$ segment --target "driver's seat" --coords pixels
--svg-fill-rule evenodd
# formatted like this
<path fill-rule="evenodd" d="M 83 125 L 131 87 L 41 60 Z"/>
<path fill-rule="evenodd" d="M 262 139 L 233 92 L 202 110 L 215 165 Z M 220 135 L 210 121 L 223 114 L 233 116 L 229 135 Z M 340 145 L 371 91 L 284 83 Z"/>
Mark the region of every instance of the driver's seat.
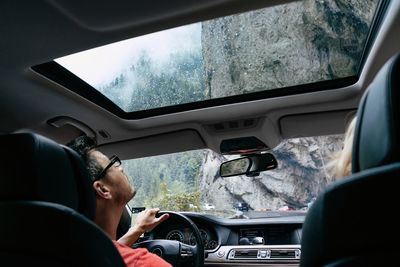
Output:
<path fill-rule="evenodd" d="M 108 236 L 90 220 L 94 219 L 95 207 L 95 198 L 90 179 L 80 157 L 73 151 L 39 135 L 29 133 L 0 135 L 0 145 L 1 149 L 0 160 L 0 212 L 1 216 L 0 225 L 0 266 L 125 266 L 119 253 Z"/>

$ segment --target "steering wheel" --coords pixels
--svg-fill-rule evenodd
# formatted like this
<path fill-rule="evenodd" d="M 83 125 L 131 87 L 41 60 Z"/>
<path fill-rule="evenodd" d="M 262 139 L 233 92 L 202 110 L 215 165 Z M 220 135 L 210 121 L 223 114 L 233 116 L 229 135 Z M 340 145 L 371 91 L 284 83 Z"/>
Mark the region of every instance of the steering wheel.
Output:
<path fill-rule="evenodd" d="M 180 266 L 187 266 L 202 267 L 204 264 L 204 247 L 200 232 L 197 226 L 193 222 L 193 221 L 186 216 L 182 214 L 175 212 L 167 211 L 169 212 L 159 212 L 157 217 L 167 213 L 170 215 L 170 218 L 157 226 L 159 227 L 166 223 L 167 220 L 174 219 L 180 221 L 189 226 L 193 233 L 197 245 L 190 245 L 174 240 L 167 240 L 161 239 L 149 240 L 134 244 L 133 247 L 136 248 L 145 248 L 149 251 L 161 257 L 175 267 Z"/>

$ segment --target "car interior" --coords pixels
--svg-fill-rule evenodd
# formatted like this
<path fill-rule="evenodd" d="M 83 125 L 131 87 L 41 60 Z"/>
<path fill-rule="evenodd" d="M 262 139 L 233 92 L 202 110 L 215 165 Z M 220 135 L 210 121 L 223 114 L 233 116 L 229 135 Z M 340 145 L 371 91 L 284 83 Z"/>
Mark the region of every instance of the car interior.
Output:
<path fill-rule="evenodd" d="M 123 261 L 108 236 L 92 222 L 94 218 L 95 202 L 94 193 L 86 169 L 78 155 L 68 148 L 62 147 L 57 143 L 41 136 L 30 133 L 22 133 L 10 135 L 1 135 L 0 140 L 4 153 L 1 157 L 1 165 L 5 170 L 2 176 L 4 184 L 1 194 L 1 211 L 3 215 L 1 231 L 1 253 L 4 266 L 22 266 L 26 265 L 49 266 L 124 266 Z M 100 252 L 105 257 L 98 257 Z"/>
<path fill-rule="evenodd" d="M 0 134 L 1 156 L 0 223 L 2 266 L 125 266 L 124 262 L 110 239 L 94 221 L 96 205 L 92 182 L 82 159 L 65 144 L 78 137 L 86 135 L 96 140 L 100 151 L 109 157 L 116 155 L 123 161 L 124 171 L 139 192 L 127 205 L 119 223 L 117 236 L 121 237 L 134 224 L 137 214 L 145 208 L 160 207 L 170 218 L 142 236 L 132 247 L 144 248 L 177 266 L 395 266 L 399 236 L 395 216 L 397 177 L 400 171 L 400 159 L 398 138 L 400 57 L 399 50 L 400 0 L 288 0 L 116 1 L 68 1 L 64 0 L 10 1 L 0 2 L 0 76 Z M 331 155 L 341 150 L 346 127 L 355 115 L 356 121 L 349 177 L 337 180 L 329 173 Z"/>
<path fill-rule="evenodd" d="M 397 135 L 398 129 L 398 99 L 399 56 L 397 55 L 383 67 L 369 87 L 361 103 L 357 114 L 358 120 L 354 137 L 352 165 L 353 176 L 334 185 L 321 194 L 310 210 L 303 228 L 302 251 L 302 266 L 378 266 L 383 264 L 397 265 L 392 249 L 388 249 L 389 243 L 395 250 L 398 234 L 393 232 L 396 223 L 392 219 L 386 220 L 379 216 L 372 216 L 371 211 L 378 210 L 389 215 L 391 211 L 390 205 L 383 207 L 370 199 L 372 195 L 381 196 L 390 202 L 394 201 L 395 189 L 394 185 L 399 171 L 399 160 Z M 373 229 L 381 229 L 381 233 L 372 235 L 365 234 Z"/>

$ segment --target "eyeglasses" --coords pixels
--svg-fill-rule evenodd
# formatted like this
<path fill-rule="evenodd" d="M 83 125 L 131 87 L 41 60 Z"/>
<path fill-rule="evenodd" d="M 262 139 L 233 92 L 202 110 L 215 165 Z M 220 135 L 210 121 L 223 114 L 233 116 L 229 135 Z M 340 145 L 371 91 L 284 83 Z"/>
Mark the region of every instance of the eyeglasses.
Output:
<path fill-rule="evenodd" d="M 96 181 L 100 179 L 105 175 L 108 170 L 109 169 L 114 165 L 115 167 L 119 167 L 121 164 L 121 160 L 115 155 L 110 158 L 110 162 L 102 171 L 102 172 L 95 177 L 94 181 Z"/>

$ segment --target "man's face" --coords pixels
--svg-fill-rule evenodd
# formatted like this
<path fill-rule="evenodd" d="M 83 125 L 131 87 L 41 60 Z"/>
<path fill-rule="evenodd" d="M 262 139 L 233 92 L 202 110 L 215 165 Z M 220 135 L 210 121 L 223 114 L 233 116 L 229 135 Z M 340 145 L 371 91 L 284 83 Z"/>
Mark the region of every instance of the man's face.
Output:
<path fill-rule="evenodd" d="M 116 201 L 120 204 L 125 205 L 128 201 L 132 199 L 136 193 L 136 189 L 129 182 L 128 178 L 124 172 L 122 166 L 117 166 L 113 165 L 106 171 L 105 176 L 101 178 L 101 182 L 102 182 L 109 187 L 114 201 Z M 90 156 L 95 158 L 104 170 L 110 162 L 109 158 L 99 151 L 95 150 L 90 152 Z"/>

